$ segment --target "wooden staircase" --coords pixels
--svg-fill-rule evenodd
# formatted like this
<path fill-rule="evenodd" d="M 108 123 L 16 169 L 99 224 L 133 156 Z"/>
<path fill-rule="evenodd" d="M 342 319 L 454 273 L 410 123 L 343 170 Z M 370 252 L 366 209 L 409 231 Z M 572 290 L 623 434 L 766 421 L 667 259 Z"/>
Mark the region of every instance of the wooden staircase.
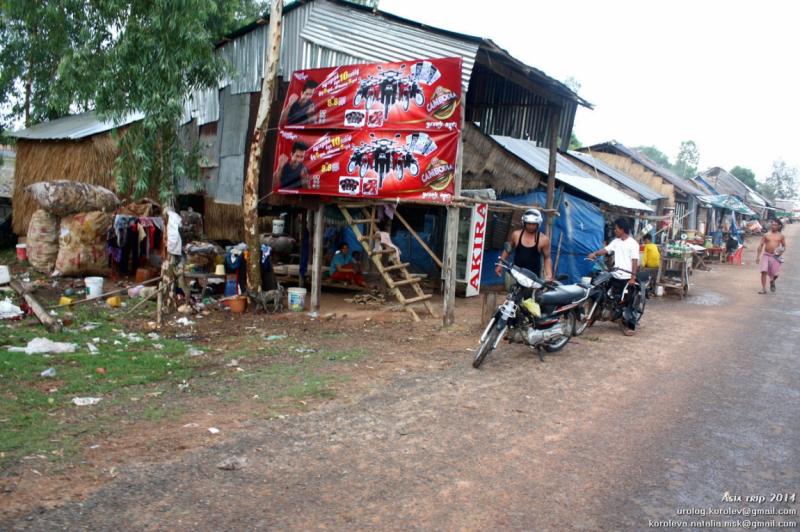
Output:
<path fill-rule="evenodd" d="M 437 317 L 430 302 L 433 294 L 426 294 L 420 285 L 420 278 L 407 270 L 409 263 L 403 263 L 400 258 L 399 253 L 395 248 L 384 248 L 380 243 L 380 238 L 377 228 L 377 206 L 373 205 L 365 206 L 343 205 L 339 204 L 339 208 L 345 219 L 383 279 L 392 294 L 416 322 L 420 321 L 420 317 L 411 305 L 422 302 L 431 316 Z M 401 291 L 401 287 L 409 287 L 414 293 L 408 296 Z M 360 228 L 361 223 L 367 225 L 368 229 L 365 235 Z M 350 211 L 358 208 L 358 213 L 355 217 Z M 383 257 L 388 259 L 389 264 L 384 264 Z"/>

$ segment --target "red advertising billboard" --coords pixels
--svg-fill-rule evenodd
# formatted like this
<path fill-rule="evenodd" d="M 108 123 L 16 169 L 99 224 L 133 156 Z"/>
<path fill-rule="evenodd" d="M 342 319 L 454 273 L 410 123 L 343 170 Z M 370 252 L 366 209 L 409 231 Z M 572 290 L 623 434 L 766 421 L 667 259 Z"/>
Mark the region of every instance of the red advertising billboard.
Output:
<path fill-rule="evenodd" d="M 439 203 L 449 203 L 453 196 L 455 168 L 460 131 L 461 79 L 461 58 L 447 58 L 378 64 L 368 64 L 298 71 L 293 73 L 280 120 L 280 131 L 274 170 L 273 191 L 284 194 L 310 194 L 353 197 L 417 199 Z"/>

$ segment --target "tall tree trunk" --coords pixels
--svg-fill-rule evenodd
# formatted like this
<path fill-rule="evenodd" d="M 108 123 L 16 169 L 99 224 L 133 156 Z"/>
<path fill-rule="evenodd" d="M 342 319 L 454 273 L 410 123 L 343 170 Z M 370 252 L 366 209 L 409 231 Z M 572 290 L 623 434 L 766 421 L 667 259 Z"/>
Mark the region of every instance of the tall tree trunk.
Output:
<path fill-rule="evenodd" d="M 268 37 L 268 47 L 265 59 L 264 78 L 256 123 L 250 147 L 243 197 L 244 225 L 245 238 L 249 252 L 247 283 L 249 290 L 256 292 L 261 290 L 260 253 L 260 243 L 258 231 L 258 180 L 260 172 L 263 149 L 265 142 L 274 87 L 280 55 L 283 0 L 274 0 L 271 2 Z"/>

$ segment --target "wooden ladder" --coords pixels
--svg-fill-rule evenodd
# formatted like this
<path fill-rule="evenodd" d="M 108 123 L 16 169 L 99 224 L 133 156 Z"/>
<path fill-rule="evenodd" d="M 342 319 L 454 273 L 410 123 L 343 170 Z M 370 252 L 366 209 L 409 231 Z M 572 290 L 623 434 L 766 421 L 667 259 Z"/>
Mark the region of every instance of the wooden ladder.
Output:
<path fill-rule="evenodd" d="M 408 271 L 409 263 L 403 263 L 400 258 L 399 253 L 396 248 L 384 248 L 376 249 L 375 243 L 380 243 L 377 227 L 377 206 L 347 206 L 339 204 L 339 208 L 345 219 L 374 265 L 381 275 L 385 283 L 393 295 L 417 323 L 421 319 L 411 305 L 422 302 L 431 316 L 436 317 L 436 314 L 430 302 L 433 294 L 426 294 L 420 285 L 420 277 L 415 275 Z M 400 288 L 409 285 L 413 290 L 415 295 L 408 297 L 403 294 Z M 360 224 L 366 224 L 368 228 L 367 234 L 361 231 Z M 358 207 L 358 218 L 354 217 L 350 210 Z M 384 256 L 388 257 L 389 265 L 385 264 L 382 260 Z M 397 274 L 401 279 L 395 279 L 391 274 Z"/>

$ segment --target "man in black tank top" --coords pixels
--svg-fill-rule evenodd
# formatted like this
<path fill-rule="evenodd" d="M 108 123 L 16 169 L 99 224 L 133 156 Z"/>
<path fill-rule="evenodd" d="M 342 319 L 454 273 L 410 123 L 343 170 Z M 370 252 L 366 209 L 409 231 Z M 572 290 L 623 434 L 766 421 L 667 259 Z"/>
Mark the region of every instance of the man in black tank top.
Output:
<path fill-rule="evenodd" d="M 523 227 L 512 232 L 509 244 L 514 253 L 513 265 L 525 268 L 541 276 L 543 267 L 545 280 L 553 281 L 552 263 L 550 257 L 551 240 L 548 236 L 538 231 L 543 219 L 541 213 L 535 209 L 529 209 L 524 212 L 522 217 Z M 510 251 L 504 250 L 499 258 L 505 260 L 510 256 Z M 502 269 L 499 265 L 495 271 L 499 277 L 502 273 Z"/>

